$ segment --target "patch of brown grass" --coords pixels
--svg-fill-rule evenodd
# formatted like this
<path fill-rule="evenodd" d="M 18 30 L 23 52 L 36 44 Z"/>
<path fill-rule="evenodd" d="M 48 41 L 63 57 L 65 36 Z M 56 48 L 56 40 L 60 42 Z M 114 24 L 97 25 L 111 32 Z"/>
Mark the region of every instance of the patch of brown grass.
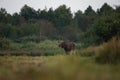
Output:
<path fill-rule="evenodd" d="M 99 54 L 98 55 L 96 58 L 97 63 L 98 62 L 105 63 L 120 63 L 120 38 L 117 38 L 115 37 L 113 38 L 109 41 L 107 43 L 103 43 L 100 47 L 101 47 L 98 51 Z"/>

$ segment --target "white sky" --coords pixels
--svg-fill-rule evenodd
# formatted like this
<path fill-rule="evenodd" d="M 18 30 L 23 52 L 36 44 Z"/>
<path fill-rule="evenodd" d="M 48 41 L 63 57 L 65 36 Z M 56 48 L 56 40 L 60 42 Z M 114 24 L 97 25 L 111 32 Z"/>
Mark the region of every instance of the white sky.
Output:
<path fill-rule="evenodd" d="M 47 8 L 48 9 L 52 7 L 54 9 L 55 9 L 61 5 L 65 4 L 67 7 L 70 7 L 72 12 L 76 12 L 76 11 L 80 10 L 84 11 L 90 4 L 92 6 L 95 11 L 98 7 L 99 8 L 106 2 L 113 7 L 115 6 L 113 5 L 120 5 L 120 0 L 0 0 L 0 8 L 4 8 L 8 11 L 6 12 L 13 14 L 15 12 L 19 12 L 22 7 L 26 4 L 31 7 L 37 10 L 39 9 L 43 10 L 41 9 L 45 9 L 45 5 Z"/>

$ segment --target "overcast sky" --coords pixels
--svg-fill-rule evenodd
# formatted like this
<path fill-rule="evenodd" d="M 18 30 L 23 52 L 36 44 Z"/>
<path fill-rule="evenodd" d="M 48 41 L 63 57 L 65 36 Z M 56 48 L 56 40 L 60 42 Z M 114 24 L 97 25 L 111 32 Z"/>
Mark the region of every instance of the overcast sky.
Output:
<path fill-rule="evenodd" d="M 65 4 L 67 7 L 70 7 L 72 12 L 76 12 L 76 11 L 80 10 L 84 11 L 90 4 L 92 6 L 95 11 L 96 9 L 101 7 L 105 2 L 112 6 L 113 7 L 116 5 L 120 5 L 120 0 L 0 0 L 0 8 L 4 8 L 8 11 L 6 12 L 13 14 L 15 12 L 19 12 L 22 7 L 26 4 L 31 7 L 37 10 L 40 9 L 45 9 L 45 5 L 47 8 L 48 9 L 52 7 L 54 9 L 55 9 L 61 5 Z"/>

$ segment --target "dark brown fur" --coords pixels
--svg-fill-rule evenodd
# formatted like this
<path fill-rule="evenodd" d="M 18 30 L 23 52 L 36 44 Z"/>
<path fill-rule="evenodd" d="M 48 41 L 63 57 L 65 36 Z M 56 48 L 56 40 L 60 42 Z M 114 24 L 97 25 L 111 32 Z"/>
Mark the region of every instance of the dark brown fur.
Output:
<path fill-rule="evenodd" d="M 71 51 L 74 50 L 75 50 L 75 44 L 72 42 L 66 41 L 62 41 L 61 43 L 60 41 L 59 47 L 63 48 L 67 54 Z"/>

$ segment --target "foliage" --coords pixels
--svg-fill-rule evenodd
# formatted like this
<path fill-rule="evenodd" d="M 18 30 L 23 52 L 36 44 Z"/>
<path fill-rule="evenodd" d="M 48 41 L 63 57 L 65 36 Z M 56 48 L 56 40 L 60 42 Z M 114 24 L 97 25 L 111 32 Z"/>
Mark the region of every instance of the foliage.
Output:
<path fill-rule="evenodd" d="M 42 50 L 44 55 L 47 56 L 51 55 L 55 55 L 64 54 L 65 53 L 63 49 L 62 51 L 62 49 L 58 47 L 58 41 L 54 41 L 46 40 L 44 41 L 40 43 L 39 42 L 38 48 L 39 46 L 40 50 Z"/>
<path fill-rule="evenodd" d="M 92 27 L 92 23 L 93 25 L 95 18 L 96 20 L 97 15 L 95 11 L 93 10 L 91 6 L 90 6 L 85 10 L 84 15 L 79 9 L 79 11 L 75 13 L 74 22 L 75 26 L 79 27 L 81 31 L 85 32 L 86 31 L 91 27 Z"/>
<path fill-rule="evenodd" d="M 72 20 L 72 15 L 70 9 L 71 8 L 67 8 L 66 5 L 61 5 L 63 6 L 60 6 L 54 11 L 55 17 L 54 21 L 56 26 L 59 28 L 57 29 L 62 29 L 63 26 L 66 26 L 70 24 Z"/>
<path fill-rule="evenodd" d="M 97 13 L 101 16 L 106 16 L 111 15 L 114 11 L 114 10 L 111 6 L 106 3 L 104 3 L 100 9 L 98 9 Z"/>
<path fill-rule="evenodd" d="M 3 8 L 1 8 L 0 11 L 0 22 L 5 23 L 7 22 L 6 18 L 7 14 L 7 11 Z"/>
<path fill-rule="evenodd" d="M 92 28 L 89 29 L 85 34 L 84 36 L 83 34 L 83 40 L 85 44 L 92 45 L 97 44 L 97 45 L 102 43 L 105 42 L 106 42 L 113 37 L 117 35 L 118 37 L 120 34 L 120 19 L 119 18 L 120 14 L 116 13 L 112 13 L 114 14 L 111 14 L 111 16 L 107 16 L 101 17 L 95 21 L 95 22 Z"/>
<path fill-rule="evenodd" d="M 10 38 L 14 40 L 16 38 L 17 38 L 18 35 L 17 32 L 18 31 L 16 27 L 8 24 L 0 23 L 0 35 L 1 37 L 5 37 Z"/>
<path fill-rule="evenodd" d="M 94 28 L 96 35 L 104 41 L 107 41 L 111 38 L 116 35 L 119 35 L 120 31 L 120 25 L 119 27 L 120 23 L 120 20 L 118 18 L 119 14 L 118 16 L 116 13 L 114 17 L 114 13 L 112 17 L 112 14 L 111 17 L 105 17 L 100 20 L 96 23 Z M 98 43 L 99 43 L 99 42 L 98 41 Z M 101 42 L 100 41 L 100 43 L 101 43 Z"/>
<path fill-rule="evenodd" d="M 0 50 L 5 50 L 10 49 L 10 47 L 11 41 L 9 39 L 5 38 L 0 38 Z"/>
<path fill-rule="evenodd" d="M 33 19 L 37 17 L 36 11 L 32 8 L 26 5 L 22 7 L 24 8 L 21 9 L 20 15 L 26 19 L 24 20 L 28 20 Z"/>
<path fill-rule="evenodd" d="M 88 16 L 95 16 L 96 14 L 96 13 L 92 8 L 91 6 L 87 6 L 89 7 L 86 9 L 84 14 Z"/>
<path fill-rule="evenodd" d="M 61 32 L 61 34 L 63 37 L 62 38 L 63 40 L 67 40 L 74 41 L 74 42 L 79 40 L 80 38 L 80 32 L 78 28 L 76 27 L 71 26 L 73 25 L 67 25 L 69 26 L 65 26 Z"/>

